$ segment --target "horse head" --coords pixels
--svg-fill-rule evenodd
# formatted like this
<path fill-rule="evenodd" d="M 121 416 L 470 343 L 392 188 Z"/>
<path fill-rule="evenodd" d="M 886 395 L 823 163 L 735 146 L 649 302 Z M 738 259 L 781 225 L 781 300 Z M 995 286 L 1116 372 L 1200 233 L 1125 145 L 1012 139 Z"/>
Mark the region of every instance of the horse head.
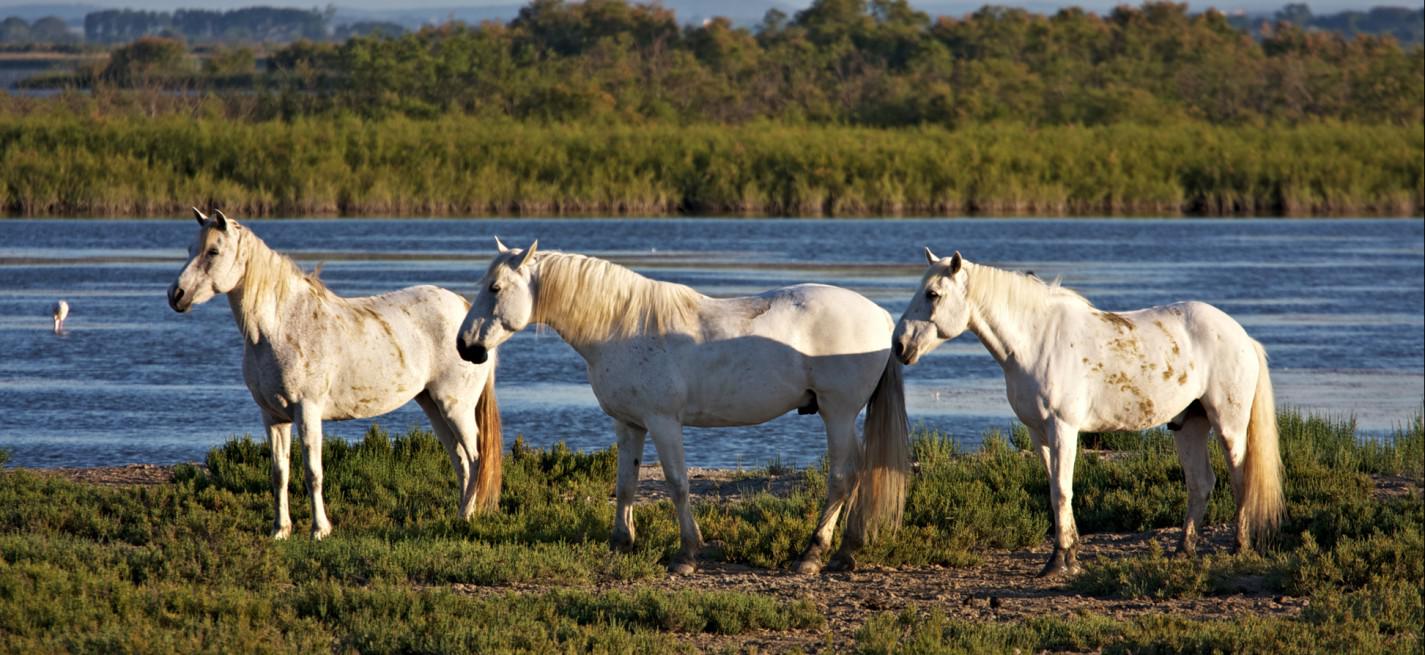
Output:
<path fill-rule="evenodd" d="M 498 252 L 481 280 L 469 311 L 457 336 L 456 350 L 464 360 L 478 364 L 487 361 L 490 351 L 524 328 L 531 322 L 535 304 L 534 259 L 538 246 L 537 240 L 525 249 L 509 249 L 496 237 Z"/>
<path fill-rule="evenodd" d="M 924 251 L 929 267 L 922 279 L 920 287 L 896 326 L 892 339 L 892 349 L 895 356 L 906 364 L 914 364 L 924 354 L 933 350 L 942 343 L 959 335 L 967 329 L 970 313 L 967 289 L 967 276 L 963 270 L 963 260 L 958 250 L 950 257 L 940 258 L 927 247 Z"/>
<path fill-rule="evenodd" d="M 242 227 L 218 210 L 212 218 L 193 208 L 200 230 L 188 250 L 189 259 L 168 292 L 168 300 L 171 308 L 181 313 L 220 294 L 226 293 L 240 284 L 245 272 L 245 263 L 240 254 L 240 247 Z"/>

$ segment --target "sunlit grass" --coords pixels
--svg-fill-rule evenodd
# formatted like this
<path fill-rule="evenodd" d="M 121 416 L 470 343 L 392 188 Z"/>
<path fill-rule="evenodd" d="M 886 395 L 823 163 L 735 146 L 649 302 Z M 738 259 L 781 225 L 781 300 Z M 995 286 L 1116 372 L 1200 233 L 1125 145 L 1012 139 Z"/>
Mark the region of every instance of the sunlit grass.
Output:
<path fill-rule="evenodd" d="M 319 543 L 301 536 L 275 543 L 266 537 L 272 514 L 265 445 L 238 439 L 210 452 L 204 467 L 182 466 L 172 484 L 106 488 L 27 469 L 0 473 L 0 628 L 6 651 L 172 651 L 269 649 L 282 652 L 353 649 L 364 652 L 490 650 L 657 652 L 688 645 L 679 635 L 818 630 L 827 621 L 815 605 L 752 592 L 673 591 L 662 584 L 663 565 L 677 548 L 676 527 L 668 501 L 640 504 L 636 514 L 640 545 L 627 555 L 608 550 L 616 453 L 516 447 L 508 458 L 500 510 L 465 523 L 456 516 L 455 483 L 447 457 L 433 436 L 417 431 L 394 437 L 374 428 L 361 442 L 325 444 L 326 496 L 336 533 Z M 1207 552 L 1196 560 L 1173 559 L 1153 546 L 1145 555 L 1110 559 L 1085 555 L 1085 573 L 1068 583 L 1079 594 L 1124 598 L 1205 598 L 1246 592 L 1310 597 L 1312 606 L 1298 617 L 1247 616 L 1231 623 L 1165 615 L 1123 620 L 1089 614 L 993 625 L 953 621 L 929 606 L 878 616 L 862 627 L 857 645 L 867 651 L 936 652 L 962 650 L 1277 650 L 1306 652 L 1313 643 L 1349 650 L 1408 651 L 1419 646 L 1425 559 L 1425 514 L 1419 491 L 1424 432 L 1418 419 L 1387 440 L 1362 441 L 1350 423 L 1284 413 L 1281 420 L 1289 515 L 1277 546 L 1263 555 Z M 978 449 L 964 452 L 947 435 L 919 432 L 914 446 L 919 469 L 910 489 L 905 527 L 870 547 L 861 561 L 887 567 L 970 566 L 992 549 L 1022 549 L 1044 543 L 1049 528 L 1046 475 L 1023 434 L 987 435 Z M 1168 432 L 1091 436 L 1099 448 L 1080 457 L 1075 503 L 1083 533 L 1176 527 L 1181 522 L 1186 493 Z M 825 490 L 825 473 L 811 466 L 788 494 L 699 499 L 696 510 L 706 540 L 721 542 L 723 560 L 770 568 L 785 567 L 807 542 Z M 1219 482 L 1209 507 L 1208 522 L 1230 522 L 1232 505 L 1220 456 L 1213 447 Z M 300 480 L 293 482 L 295 533 L 305 534 L 306 499 Z M 1410 480 L 1406 494 L 1381 495 L 1372 475 Z"/>

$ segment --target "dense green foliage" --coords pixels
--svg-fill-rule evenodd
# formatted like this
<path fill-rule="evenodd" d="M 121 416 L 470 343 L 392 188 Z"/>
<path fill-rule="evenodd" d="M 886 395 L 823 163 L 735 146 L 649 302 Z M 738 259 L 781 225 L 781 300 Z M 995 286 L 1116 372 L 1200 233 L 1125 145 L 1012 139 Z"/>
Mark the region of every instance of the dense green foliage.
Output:
<path fill-rule="evenodd" d="M 72 90 L 48 97 L 0 97 L 0 207 L 19 215 L 161 215 L 206 202 L 245 215 L 594 213 L 927 214 L 986 213 L 1416 214 L 1425 196 L 1425 50 L 1384 37 L 1343 37 L 1282 24 L 1256 40 L 1216 13 L 1189 14 L 1185 5 L 1154 3 L 1116 9 L 1104 17 L 1071 8 L 1048 16 L 997 7 L 933 21 L 901 0 L 819 0 L 790 18 L 773 11 L 754 31 L 719 20 L 686 27 L 666 8 L 617 0 L 534 0 L 511 23 L 450 24 L 399 36 L 357 36 L 341 42 L 301 41 L 268 49 L 216 48 L 194 57 L 181 41 L 145 36 L 69 73 L 47 73 L 26 83 Z M 218 19 L 194 13 L 195 30 Z"/>
<path fill-rule="evenodd" d="M 451 113 L 541 121 L 698 122 L 789 121 L 883 126 L 934 125 L 953 127 L 1003 120 L 1035 125 L 1132 123 L 1162 125 L 1187 120 L 1246 125 L 1328 119 L 1402 125 L 1419 124 L 1425 116 L 1425 58 L 1419 45 L 1404 50 L 1394 39 L 1309 32 L 1286 22 L 1256 41 L 1217 12 L 1190 15 L 1186 5 L 1163 3 L 1119 7 L 1105 17 L 1071 8 L 1049 16 L 990 6 L 964 18 L 931 19 L 902 0 L 819 0 L 789 19 L 773 11 L 755 32 L 718 19 L 699 26 L 681 26 L 672 12 L 657 5 L 634 5 L 622 0 L 534 0 L 510 24 L 448 25 L 394 38 L 371 36 L 336 43 L 303 41 L 275 49 L 268 59 L 272 72 L 250 81 L 261 93 L 245 92 L 232 99 L 232 114 L 266 119 L 330 112 L 425 117 Z M 184 74 L 172 80 L 186 89 L 204 82 Z"/>
<path fill-rule="evenodd" d="M 377 429 L 355 444 L 332 439 L 325 446 L 327 499 L 337 532 L 325 541 L 269 542 L 264 531 L 271 518 L 266 447 L 242 438 L 211 452 L 204 468 L 182 467 L 174 483 L 143 487 L 98 487 L 31 470 L 0 473 L 0 651 L 231 651 L 260 647 L 277 652 L 354 649 L 363 652 L 494 650 L 649 652 L 673 649 L 689 633 L 733 634 L 815 629 L 826 621 L 814 605 L 748 592 L 670 591 L 663 587 L 661 563 L 677 549 L 676 527 L 667 501 L 636 508 L 641 545 L 628 555 L 608 552 L 615 453 L 575 454 L 561 447 L 539 452 L 517 445 L 509 457 L 500 511 L 467 523 L 456 518 L 455 486 L 446 455 L 431 434 L 418 432 L 392 439 Z M 1123 621 L 1090 615 L 976 625 L 947 619 L 933 611 L 876 617 L 862 628 L 859 645 L 869 652 L 971 650 L 1312 650 L 1312 644 L 1346 650 L 1408 651 L 1420 645 L 1424 514 L 1419 491 L 1425 436 L 1420 420 L 1388 442 L 1357 442 L 1351 425 L 1287 414 L 1282 421 L 1290 519 L 1278 549 L 1264 556 L 1208 553 L 1196 561 L 1167 560 L 1158 554 L 1112 561 L 1085 560 L 1089 570 L 1073 583 L 1083 594 L 1161 597 L 1237 593 L 1246 579 L 1264 593 L 1311 594 L 1311 607 L 1297 618 L 1245 617 L 1226 622 L 1163 615 Z M 921 434 L 915 445 L 921 473 L 913 480 L 905 527 L 866 553 L 865 562 L 903 566 L 970 563 L 991 547 L 1018 549 L 1043 542 L 1047 528 L 1047 480 L 1035 456 L 994 435 L 976 452 L 961 453 L 948 436 Z M 1152 432 L 1102 438 L 1122 450 L 1084 453 L 1076 483 L 1081 532 L 1177 526 L 1186 496 L 1168 435 Z M 809 469 L 789 496 L 760 494 L 733 501 L 701 499 L 696 508 L 706 539 L 723 544 L 722 558 L 762 566 L 785 566 L 810 534 L 826 481 L 820 469 Z M 1209 522 L 1228 522 L 1232 513 L 1220 457 L 1213 454 L 1220 481 L 1209 508 Z M 1392 474 L 1411 480 L 1405 494 L 1380 496 L 1369 474 Z M 293 517 L 301 527 L 307 513 L 300 482 L 294 482 Z"/>
<path fill-rule="evenodd" d="M 618 213 L 735 212 L 792 214 L 1130 213 L 1409 213 L 1419 211 L 1425 196 L 1425 127 L 1338 125 L 1252 128 L 1193 125 L 1030 128 L 1012 125 L 898 130 L 765 124 L 738 126 L 533 126 L 450 116 L 428 121 L 393 118 L 247 123 L 177 117 L 97 121 L 61 115 L 0 120 L 0 207 L 18 214 L 176 215 L 191 205 L 215 205 L 236 216 L 325 214 L 450 215 L 505 213 Z"/>

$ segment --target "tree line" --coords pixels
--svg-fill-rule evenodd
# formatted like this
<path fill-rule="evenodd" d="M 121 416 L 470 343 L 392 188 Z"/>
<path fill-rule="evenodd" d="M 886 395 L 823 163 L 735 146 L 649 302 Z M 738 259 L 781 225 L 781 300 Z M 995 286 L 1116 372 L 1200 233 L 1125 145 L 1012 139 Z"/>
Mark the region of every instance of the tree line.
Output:
<path fill-rule="evenodd" d="M 661 6 L 630 4 L 624 0 L 534 0 L 510 24 L 446 25 L 400 36 L 358 36 L 341 43 L 300 41 L 270 50 L 265 72 L 250 74 L 229 110 L 231 115 L 265 119 L 329 113 L 427 118 L 448 113 L 539 121 L 738 123 L 763 120 L 893 127 L 930 124 L 951 127 L 1004 120 L 1034 125 L 1201 122 L 1240 125 L 1327 120 L 1406 125 L 1425 121 L 1425 58 L 1419 45 L 1406 48 L 1390 37 L 1345 37 L 1282 23 L 1258 40 L 1237 29 L 1219 12 L 1191 14 L 1184 4 L 1160 3 L 1119 7 L 1104 17 L 1073 8 L 1045 16 L 1018 9 L 986 8 L 963 18 L 931 19 L 902 0 L 819 0 L 791 17 L 772 11 L 757 29 L 740 28 L 720 19 L 686 27 Z M 117 49 L 109 65 L 147 66 L 136 50 L 168 53 L 172 66 L 149 66 L 141 76 L 106 72 L 110 83 L 177 83 L 186 88 L 203 87 L 204 77 L 149 39 Z"/>

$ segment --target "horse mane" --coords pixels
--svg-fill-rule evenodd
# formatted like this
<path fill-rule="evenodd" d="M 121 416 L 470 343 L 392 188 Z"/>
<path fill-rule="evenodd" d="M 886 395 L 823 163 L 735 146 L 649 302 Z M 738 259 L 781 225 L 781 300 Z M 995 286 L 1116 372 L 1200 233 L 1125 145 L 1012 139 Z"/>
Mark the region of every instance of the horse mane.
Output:
<path fill-rule="evenodd" d="M 697 307 L 703 296 L 688 286 L 654 280 L 612 262 L 583 255 L 559 252 L 541 252 L 536 255 L 534 263 L 538 266 L 538 285 L 533 311 L 533 322 L 552 326 L 570 343 L 582 343 L 643 334 L 661 335 L 694 329 L 697 319 Z"/>
<path fill-rule="evenodd" d="M 1080 303 L 1089 308 L 1094 308 L 1093 303 L 1075 290 L 1061 285 L 1058 277 L 1051 282 L 1047 282 L 1034 275 L 1015 272 L 966 261 L 964 267 L 967 274 L 967 291 L 972 301 L 979 307 L 1002 309 L 1017 313 L 1035 310 L 1059 299 Z"/>
<path fill-rule="evenodd" d="M 238 326 L 248 340 L 254 343 L 258 342 L 260 326 L 277 324 L 277 309 L 296 293 L 309 293 L 321 300 L 339 298 L 319 279 L 320 267 L 308 275 L 294 260 L 267 246 L 253 231 L 238 227 L 243 230 L 242 246 L 246 258 L 245 269 L 241 284 L 242 288 L 240 310 L 237 315 Z"/>

